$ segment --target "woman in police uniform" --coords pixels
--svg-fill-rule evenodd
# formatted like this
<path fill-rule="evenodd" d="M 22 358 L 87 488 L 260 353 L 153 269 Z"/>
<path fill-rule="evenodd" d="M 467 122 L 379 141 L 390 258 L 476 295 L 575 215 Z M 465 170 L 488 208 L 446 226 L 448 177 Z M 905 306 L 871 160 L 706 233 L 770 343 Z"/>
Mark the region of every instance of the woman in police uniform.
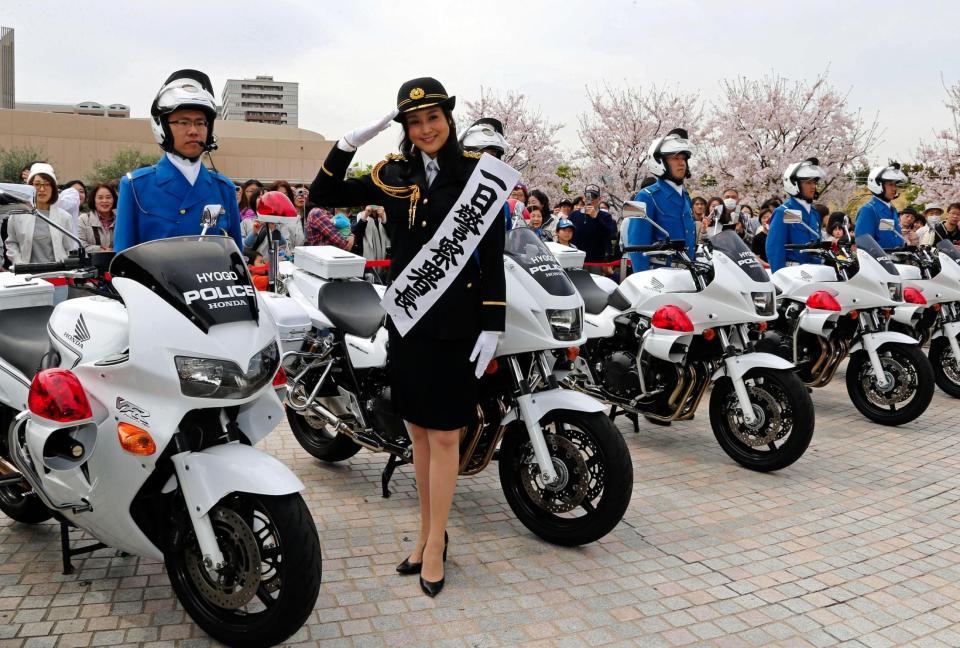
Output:
<path fill-rule="evenodd" d="M 482 240 L 477 251 L 429 311 L 402 337 L 388 320 L 392 401 L 410 431 L 421 515 L 420 536 L 412 554 L 397 567 L 399 574 L 420 574 L 420 586 L 427 595 L 434 596 L 443 588 L 447 538 L 445 529 L 458 473 L 460 432 L 473 418 L 478 398 L 478 379 L 493 355 L 505 318 L 505 285 L 503 259 L 505 225 L 501 214 Z M 398 93 L 396 109 L 382 119 L 343 135 L 329 154 L 310 189 L 310 201 L 320 205 L 383 205 L 386 213 L 385 226 L 392 243 L 390 280 L 395 280 L 440 226 L 468 181 L 480 155 L 463 151 L 458 143 L 452 113 L 456 101 L 437 80 L 427 77 L 404 82 Z M 344 179 L 356 149 L 389 126 L 392 119 L 405 129 L 399 155 L 391 155 L 375 166 L 371 174 L 355 179 Z"/>

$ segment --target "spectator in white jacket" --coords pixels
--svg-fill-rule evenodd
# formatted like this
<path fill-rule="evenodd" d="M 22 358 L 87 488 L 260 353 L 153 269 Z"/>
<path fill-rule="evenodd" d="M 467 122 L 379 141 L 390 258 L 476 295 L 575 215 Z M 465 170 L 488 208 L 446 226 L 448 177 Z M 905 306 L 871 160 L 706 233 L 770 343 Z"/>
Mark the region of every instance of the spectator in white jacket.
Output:
<path fill-rule="evenodd" d="M 21 263 L 47 263 L 65 260 L 70 250 L 76 248 L 76 243 L 67 236 L 30 212 L 30 214 L 17 214 L 9 219 L 6 243 L 6 255 L 14 265 Z M 78 202 L 79 196 L 74 188 L 63 191 L 73 194 L 61 196 L 58 188 L 54 171 L 51 165 L 44 163 L 36 163 L 31 168 L 27 183 L 33 186 L 37 211 L 65 230 L 73 232 L 74 226 L 71 214 L 56 203 L 64 198 L 68 201 Z"/>

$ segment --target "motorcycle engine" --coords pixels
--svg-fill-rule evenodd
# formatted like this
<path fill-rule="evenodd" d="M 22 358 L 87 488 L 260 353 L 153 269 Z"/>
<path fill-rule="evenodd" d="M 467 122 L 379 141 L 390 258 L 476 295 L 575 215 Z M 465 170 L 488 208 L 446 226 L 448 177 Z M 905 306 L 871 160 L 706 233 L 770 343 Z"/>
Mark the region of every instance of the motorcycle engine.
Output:
<path fill-rule="evenodd" d="M 386 386 L 368 402 L 368 410 L 372 416 L 374 429 L 379 430 L 388 441 L 402 447 L 409 445 L 410 441 L 401 417 L 395 411 L 392 405 L 390 387 Z"/>
<path fill-rule="evenodd" d="M 636 354 L 624 351 L 615 351 L 604 357 L 601 372 L 601 387 L 613 395 L 625 398 L 631 398 L 640 392 L 640 384 L 636 369 Z"/>

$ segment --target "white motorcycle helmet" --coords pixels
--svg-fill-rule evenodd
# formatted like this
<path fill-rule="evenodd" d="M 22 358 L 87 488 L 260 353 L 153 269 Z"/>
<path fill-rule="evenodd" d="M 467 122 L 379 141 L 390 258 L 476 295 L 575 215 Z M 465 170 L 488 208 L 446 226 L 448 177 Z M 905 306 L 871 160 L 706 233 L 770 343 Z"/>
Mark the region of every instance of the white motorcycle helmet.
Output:
<path fill-rule="evenodd" d="M 801 162 L 790 164 L 784 172 L 782 179 L 784 190 L 789 196 L 796 197 L 800 196 L 800 180 L 811 179 L 823 180 L 826 176 L 824 171 L 819 165 L 818 158 L 812 157 Z M 815 192 L 814 199 L 818 196 Z"/>
<path fill-rule="evenodd" d="M 872 168 L 868 174 L 867 183 L 868 190 L 874 195 L 883 199 L 883 183 L 889 181 L 897 182 L 897 186 L 905 185 L 908 181 L 908 179 L 901 169 L 900 164 L 894 163 L 887 166 Z"/>
<path fill-rule="evenodd" d="M 496 157 L 500 158 L 505 154 L 508 144 L 503 135 L 503 124 L 495 118 L 481 118 L 465 130 L 459 140 L 462 147 L 467 150 L 480 152 L 490 148 L 496 153 Z"/>
<path fill-rule="evenodd" d="M 151 127 L 155 140 L 165 152 L 173 152 L 173 140 L 167 118 L 173 111 L 184 108 L 194 108 L 204 113 L 209 123 L 205 145 L 205 150 L 215 150 L 214 122 L 217 116 L 217 108 L 210 79 L 205 73 L 190 69 L 184 69 L 171 74 L 158 92 L 151 106 Z"/>
<path fill-rule="evenodd" d="M 685 178 L 691 178 L 689 160 L 695 150 L 688 140 L 688 133 L 686 129 L 680 128 L 675 128 L 665 135 L 655 140 L 649 147 L 646 162 L 647 167 L 653 175 L 659 178 L 668 175 L 668 170 L 664 157 L 669 154 L 684 153 L 688 162 Z M 683 178 L 669 178 L 679 183 Z"/>

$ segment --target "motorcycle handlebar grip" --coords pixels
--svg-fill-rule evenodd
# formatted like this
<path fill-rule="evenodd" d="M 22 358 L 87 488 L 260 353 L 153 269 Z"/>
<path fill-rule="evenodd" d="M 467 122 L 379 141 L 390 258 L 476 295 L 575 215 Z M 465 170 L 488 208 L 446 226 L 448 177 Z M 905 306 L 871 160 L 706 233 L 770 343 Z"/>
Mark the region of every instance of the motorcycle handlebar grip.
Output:
<path fill-rule="evenodd" d="M 788 250 L 810 250 L 819 248 L 819 244 L 812 246 L 809 244 L 805 243 L 803 244 L 785 244 L 784 248 Z"/>
<path fill-rule="evenodd" d="M 49 263 L 19 263 L 14 266 L 14 274 L 37 274 L 62 271 L 67 271 L 77 269 L 81 267 L 81 263 L 79 259 L 69 259 L 64 261 Z"/>

